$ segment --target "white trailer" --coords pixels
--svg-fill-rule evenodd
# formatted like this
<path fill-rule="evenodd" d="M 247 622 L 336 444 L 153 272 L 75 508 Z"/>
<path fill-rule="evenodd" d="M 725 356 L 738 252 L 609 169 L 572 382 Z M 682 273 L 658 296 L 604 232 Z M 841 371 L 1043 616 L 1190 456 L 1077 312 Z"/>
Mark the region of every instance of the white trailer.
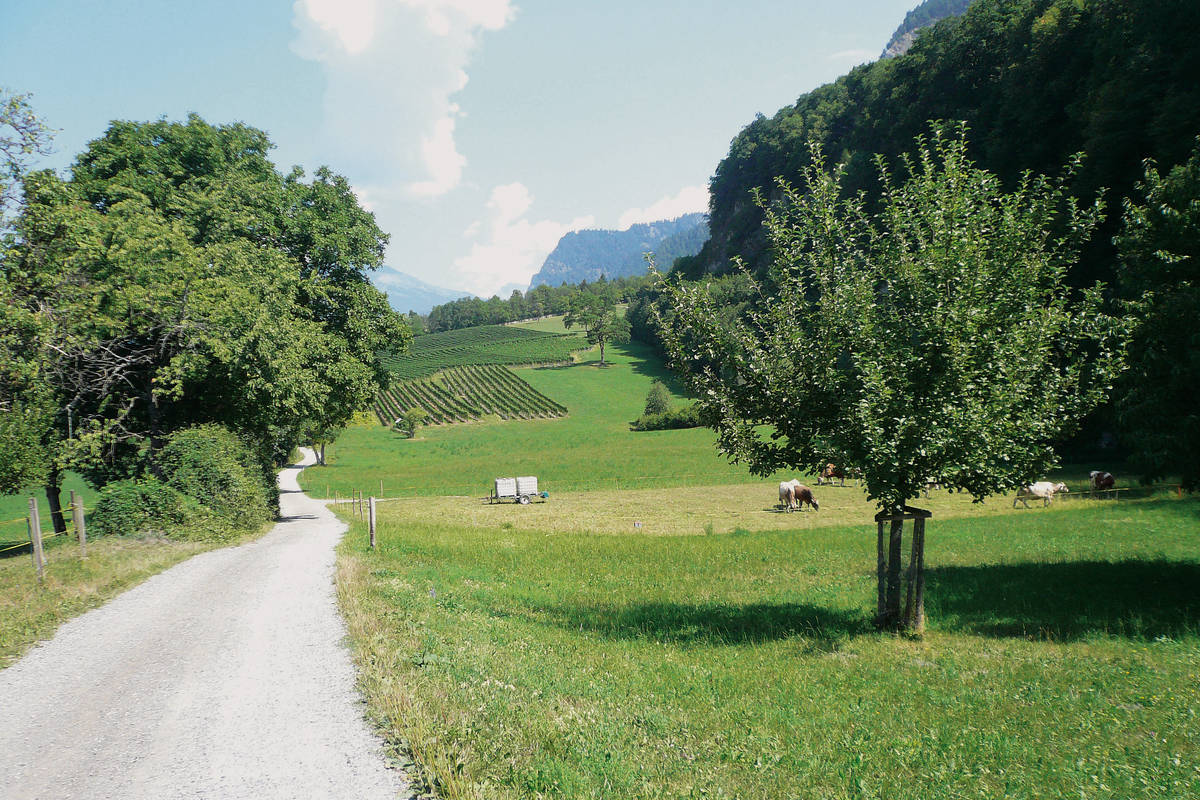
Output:
<path fill-rule="evenodd" d="M 498 502 L 504 499 L 512 499 L 519 504 L 529 504 L 532 498 L 538 495 L 538 488 L 536 475 L 512 478 L 496 478 L 489 499 L 489 503 Z"/>

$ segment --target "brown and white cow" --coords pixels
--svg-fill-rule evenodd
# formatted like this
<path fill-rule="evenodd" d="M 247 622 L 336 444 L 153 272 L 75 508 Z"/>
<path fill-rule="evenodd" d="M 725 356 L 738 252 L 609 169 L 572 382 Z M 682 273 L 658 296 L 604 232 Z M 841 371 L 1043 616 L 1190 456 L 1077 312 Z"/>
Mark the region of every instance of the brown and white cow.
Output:
<path fill-rule="evenodd" d="M 813 496 L 811 488 L 794 479 L 793 480 L 779 483 L 779 494 L 780 502 L 784 507 L 785 511 L 802 510 L 805 503 L 811 506 L 814 511 L 819 510 L 819 505 Z"/>

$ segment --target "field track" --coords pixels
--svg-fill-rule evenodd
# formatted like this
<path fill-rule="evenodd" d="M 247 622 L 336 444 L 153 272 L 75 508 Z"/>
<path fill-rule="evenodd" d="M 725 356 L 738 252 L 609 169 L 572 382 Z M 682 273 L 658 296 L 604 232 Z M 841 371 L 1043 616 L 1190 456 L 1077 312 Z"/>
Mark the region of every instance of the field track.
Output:
<path fill-rule="evenodd" d="M 322 504 L 298 492 L 295 467 L 280 475 L 282 521 L 264 537 L 246 545 L 203 553 L 150 579 L 111 602 L 63 625 L 56 636 L 2 672 L 0 695 L 0 770 L 3 798 L 161 799 L 166 798 L 393 798 L 404 788 L 404 779 L 384 765 L 379 742 L 365 726 L 333 589 L 334 548 L 345 529 Z"/>

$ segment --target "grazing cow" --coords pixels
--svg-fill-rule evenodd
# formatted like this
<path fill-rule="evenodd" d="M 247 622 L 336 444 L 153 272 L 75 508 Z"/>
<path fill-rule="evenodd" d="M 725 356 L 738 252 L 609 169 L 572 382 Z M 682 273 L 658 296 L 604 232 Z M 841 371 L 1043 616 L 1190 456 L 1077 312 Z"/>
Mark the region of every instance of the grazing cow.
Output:
<path fill-rule="evenodd" d="M 1025 508 L 1030 508 L 1028 498 L 1039 498 L 1043 500 L 1043 507 L 1048 506 L 1057 493 L 1070 491 L 1064 483 L 1053 483 L 1046 481 L 1040 481 L 1020 487 L 1013 503 L 1013 508 L 1019 502 L 1023 503 Z"/>
<path fill-rule="evenodd" d="M 826 484 L 832 485 L 835 478 L 840 481 L 839 486 L 845 486 L 846 472 L 844 469 L 832 463 L 828 463 L 820 472 L 817 477 L 817 482 L 818 486 Z"/>
<path fill-rule="evenodd" d="M 793 480 L 779 483 L 779 495 L 781 504 L 783 504 L 786 511 L 802 510 L 805 503 L 809 504 L 814 511 L 819 510 L 819 505 L 813 496 L 811 489 L 797 480 Z"/>
<path fill-rule="evenodd" d="M 1089 476 L 1091 489 L 1097 491 L 1111 490 L 1115 488 L 1115 479 L 1113 475 L 1107 472 L 1096 470 L 1090 472 Z"/>

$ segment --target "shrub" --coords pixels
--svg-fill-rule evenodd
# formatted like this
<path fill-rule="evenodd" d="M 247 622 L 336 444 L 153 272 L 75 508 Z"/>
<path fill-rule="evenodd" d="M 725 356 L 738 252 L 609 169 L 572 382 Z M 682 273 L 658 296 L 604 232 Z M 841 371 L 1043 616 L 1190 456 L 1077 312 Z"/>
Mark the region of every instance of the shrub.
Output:
<path fill-rule="evenodd" d="M 422 408 L 411 408 L 400 417 L 395 424 L 395 429 L 405 434 L 410 438 L 415 437 L 419 427 L 427 422 L 429 415 Z"/>
<path fill-rule="evenodd" d="M 699 427 L 703 426 L 700 411 L 697 406 L 691 405 L 685 407 L 670 409 L 663 413 L 655 414 L 646 414 L 630 424 L 630 429 L 634 431 L 645 431 L 679 429 Z"/>
<path fill-rule="evenodd" d="M 252 529 L 271 518 L 271 500 L 276 491 L 274 484 L 267 485 L 262 467 L 255 455 L 235 434 L 218 425 L 203 425 L 177 432 L 170 437 L 158 456 L 157 462 L 165 483 L 192 498 L 216 517 L 216 521 L 235 529 Z"/>
<path fill-rule="evenodd" d="M 153 478 L 140 479 L 113 481 L 102 488 L 88 520 L 88 532 L 93 535 L 130 535 L 148 532 L 176 533 L 179 529 L 205 521 L 208 515 L 194 501 L 173 487 Z"/>
<path fill-rule="evenodd" d="M 649 392 L 647 396 L 643 416 L 661 415 L 667 413 L 671 408 L 671 398 L 665 386 L 661 381 L 655 380 L 652 384 Z"/>

